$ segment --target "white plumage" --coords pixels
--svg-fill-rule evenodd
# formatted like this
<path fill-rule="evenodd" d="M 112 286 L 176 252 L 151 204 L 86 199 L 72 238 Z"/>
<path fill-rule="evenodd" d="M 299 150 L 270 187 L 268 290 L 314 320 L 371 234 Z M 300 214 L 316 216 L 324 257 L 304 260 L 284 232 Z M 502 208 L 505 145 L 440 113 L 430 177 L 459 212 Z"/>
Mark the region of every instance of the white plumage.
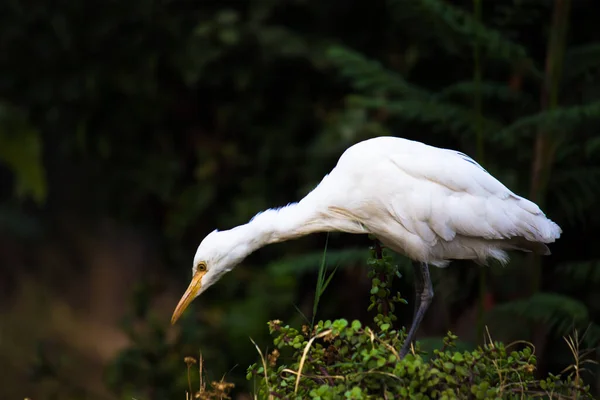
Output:
<path fill-rule="evenodd" d="M 506 263 L 508 259 L 506 250 L 513 249 L 549 254 L 547 244 L 555 241 L 561 234 L 561 228 L 546 217 L 536 204 L 513 193 L 468 156 L 456 151 L 429 146 L 419 142 L 393 137 L 378 137 L 355 144 L 345 151 L 334 168 L 315 189 L 299 202 L 277 209 L 271 209 L 258 214 L 248 223 L 226 231 L 214 231 L 205 238 L 199 246 L 194 258 L 193 273 L 194 278 L 174 314 L 174 322 L 192 300 L 255 250 L 268 244 L 287 240 L 315 232 L 338 231 L 358 234 L 371 233 L 389 248 L 420 263 L 444 267 L 453 259 L 468 259 L 483 264 L 490 258 Z M 423 274 L 425 292 L 430 285 L 428 269 L 415 270 Z M 420 296 L 428 305 L 434 292 L 430 292 Z M 419 321 L 416 316 L 411 330 L 413 334 Z"/>
<path fill-rule="evenodd" d="M 518 248 L 548 252 L 544 243 L 552 242 L 561 235 L 560 227 L 546 217 L 537 205 L 513 193 L 470 158 L 456 151 L 437 148 L 413 141 L 390 137 L 380 137 L 359 143 L 349 148 L 341 157 L 337 165 L 315 190 L 300 202 L 313 209 L 321 209 L 321 218 L 336 220 L 338 229 L 355 233 L 368 232 L 377 236 L 384 244 L 414 260 L 445 267 L 450 259 L 474 259 L 484 264 L 488 256 L 504 262 L 508 259 L 503 249 Z"/>

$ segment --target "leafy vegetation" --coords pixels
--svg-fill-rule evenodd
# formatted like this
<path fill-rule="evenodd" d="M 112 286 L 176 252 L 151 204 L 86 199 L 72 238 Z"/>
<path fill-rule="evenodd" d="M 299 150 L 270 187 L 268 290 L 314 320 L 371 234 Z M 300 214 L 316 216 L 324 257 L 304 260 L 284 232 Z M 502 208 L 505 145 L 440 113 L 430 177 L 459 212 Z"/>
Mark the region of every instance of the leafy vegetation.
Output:
<path fill-rule="evenodd" d="M 401 360 L 398 352 L 405 338 L 404 331 L 393 329 L 393 304 L 399 299 L 388 288 L 395 273 L 386 275 L 386 282 L 381 282 L 382 269 L 391 271 L 395 269 L 389 257 L 378 258 L 373 254 L 368 263 L 373 287 L 370 309 L 377 304 L 377 312 L 371 328 L 356 320 L 349 322 L 345 319 L 319 321 L 315 326 L 303 325 L 301 329 L 295 329 L 279 320 L 269 321 L 269 330 L 273 337 L 274 349 L 265 355 L 261 354 L 261 362 L 248 367 L 247 379 L 255 382 L 255 394 L 261 399 L 378 399 L 392 398 L 465 399 L 519 399 L 543 396 L 551 399 L 570 398 L 593 398 L 581 380 L 579 364 L 566 376 L 552 375 L 539 379 L 535 378 L 536 357 L 530 344 L 522 343 L 506 346 L 489 338 L 486 343 L 471 351 L 457 351 L 455 342 L 458 337 L 449 332 L 443 339 L 443 346 L 428 353 L 422 351 L 417 342 L 411 353 Z M 586 364 L 585 354 L 578 354 L 574 341 L 569 342 L 577 363 Z"/>

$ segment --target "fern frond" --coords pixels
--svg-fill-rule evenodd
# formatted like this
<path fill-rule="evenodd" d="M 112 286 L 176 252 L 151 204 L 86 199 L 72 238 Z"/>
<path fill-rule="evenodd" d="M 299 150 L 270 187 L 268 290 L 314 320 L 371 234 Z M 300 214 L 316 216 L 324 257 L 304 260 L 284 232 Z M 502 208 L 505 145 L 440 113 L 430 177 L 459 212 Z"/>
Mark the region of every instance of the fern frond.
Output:
<path fill-rule="evenodd" d="M 584 150 L 587 157 L 589 157 L 593 154 L 600 152 L 600 136 L 595 136 L 588 139 L 585 144 Z"/>
<path fill-rule="evenodd" d="M 589 210 L 594 208 L 597 202 L 592 198 L 579 195 L 574 195 L 575 191 L 563 188 L 558 188 L 552 192 L 551 196 L 557 199 L 560 206 L 560 211 L 555 214 L 566 220 L 567 224 L 571 226 L 577 226 L 578 224 L 585 225 L 589 222 L 588 214 Z"/>
<path fill-rule="evenodd" d="M 564 170 L 557 171 L 551 179 L 550 184 L 559 187 L 574 182 L 580 185 L 588 194 L 594 194 L 598 191 L 600 191 L 600 185 L 595 185 L 600 183 L 600 167 L 589 168 L 583 167 L 581 168 L 571 168 Z"/>
<path fill-rule="evenodd" d="M 553 131 L 562 130 L 569 130 L 579 124 L 595 118 L 600 118 L 600 101 L 585 105 L 568 107 L 561 107 L 556 109 L 544 111 L 521 118 L 501 131 L 499 135 L 507 137 L 518 133 L 527 132 L 531 132 L 537 129 L 548 129 Z"/>
<path fill-rule="evenodd" d="M 408 100 L 388 101 L 381 99 L 371 98 L 359 96 L 352 96 L 348 98 L 348 105 L 362 107 L 369 109 L 380 109 L 385 110 L 392 115 L 405 120 L 414 121 L 431 124 L 435 128 L 439 130 L 460 131 L 467 131 L 473 133 L 478 122 L 478 117 L 471 109 L 457 105 L 445 103 L 440 103 L 432 101 Z M 497 122 L 487 118 L 483 118 L 484 129 L 491 132 L 498 130 L 501 125 Z"/>
<path fill-rule="evenodd" d="M 565 58 L 568 62 L 565 63 L 563 69 L 563 81 L 567 83 L 576 78 L 595 68 L 600 68 L 600 44 L 595 43 L 575 47 L 566 51 Z"/>
<path fill-rule="evenodd" d="M 429 98 L 429 92 L 410 84 L 400 75 L 384 68 L 379 62 L 366 58 L 361 54 L 345 47 L 335 46 L 329 49 L 327 53 L 329 59 L 340 71 L 342 75 L 350 81 L 354 89 L 358 91 L 370 94 L 379 93 L 388 93 L 411 98 Z"/>
<path fill-rule="evenodd" d="M 568 278 L 568 282 L 574 287 L 580 286 L 596 285 L 600 284 L 600 260 L 590 260 L 592 261 L 573 262 L 559 265 L 557 268 L 557 272 L 565 278 Z"/>
<path fill-rule="evenodd" d="M 600 193 L 600 168 L 574 168 L 566 170 L 559 170 L 553 174 L 549 183 L 550 190 L 548 195 L 557 199 L 561 205 L 558 211 L 564 213 L 569 223 L 574 225 L 577 223 L 585 224 L 589 219 L 590 211 L 596 206 L 598 196 Z"/>
<path fill-rule="evenodd" d="M 500 313 L 510 315 L 516 315 L 532 322 L 545 324 L 555 334 L 560 336 L 568 333 L 573 326 L 578 327 L 585 326 L 589 319 L 588 311 L 585 305 L 577 300 L 570 297 L 556 293 L 541 292 L 533 295 L 529 298 L 513 301 L 499 305 L 489 312 L 489 316 L 493 317 L 496 313 Z"/>
<path fill-rule="evenodd" d="M 583 335 L 581 337 L 581 342 L 588 346 L 595 347 L 600 343 L 600 326 L 594 323 L 590 323 L 584 331 Z"/>
<path fill-rule="evenodd" d="M 455 97 L 461 97 L 465 99 L 470 99 L 475 91 L 479 90 L 482 97 L 488 99 L 492 100 L 496 99 L 508 102 L 512 102 L 527 103 L 532 101 L 532 99 L 521 92 L 517 92 L 509 88 L 506 84 L 502 84 L 495 82 L 475 82 L 471 80 L 457 83 L 449 86 L 438 92 L 432 97 L 437 101 L 446 101 Z"/>
<path fill-rule="evenodd" d="M 413 25 L 416 18 L 422 26 L 427 26 L 433 37 L 440 37 L 447 41 L 450 34 L 456 46 L 466 45 L 473 46 L 477 43 L 489 58 L 506 61 L 510 63 L 527 61 L 528 69 L 533 75 L 539 77 L 543 75 L 533 66 L 525 47 L 506 38 L 500 32 L 485 25 L 479 21 L 470 13 L 460 8 L 441 0 L 387 0 L 393 11 L 393 15 L 403 23 L 408 23 L 407 14 L 411 17 L 410 25 Z"/>

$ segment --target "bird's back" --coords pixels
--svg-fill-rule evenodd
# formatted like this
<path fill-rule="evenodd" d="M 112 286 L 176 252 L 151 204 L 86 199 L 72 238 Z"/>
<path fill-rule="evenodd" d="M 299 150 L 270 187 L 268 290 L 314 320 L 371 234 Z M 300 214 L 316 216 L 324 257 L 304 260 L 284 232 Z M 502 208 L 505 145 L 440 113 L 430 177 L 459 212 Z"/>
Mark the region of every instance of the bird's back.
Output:
<path fill-rule="evenodd" d="M 489 257 L 503 261 L 507 261 L 506 249 L 517 249 L 545 254 L 549 252 L 546 243 L 551 243 L 560 236 L 561 229 L 546 217 L 536 204 L 513 193 L 472 159 L 460 152 L 428 146 L 422 143 L 394 137 L 380 137 L 361 142 L 347 149 L 340 158 L 337 165 L 315 190 L 303 201 L 321 205 L 321 217 L 329 220 L 334 228 L 353 233 L 373 233 L 387 246 L 416 260 L 443 267 L 452 259 L 471 259 L 484 264 Z"/>

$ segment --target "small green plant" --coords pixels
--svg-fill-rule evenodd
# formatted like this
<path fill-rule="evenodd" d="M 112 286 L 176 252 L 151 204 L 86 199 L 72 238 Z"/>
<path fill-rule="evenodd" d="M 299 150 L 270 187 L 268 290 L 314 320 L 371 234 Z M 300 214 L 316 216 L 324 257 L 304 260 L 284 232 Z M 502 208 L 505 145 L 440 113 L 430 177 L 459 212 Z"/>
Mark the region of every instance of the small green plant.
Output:
<path fill-rule="evenodd" d="M 350 322 L 344 319 L 321 321 L 311 327 L 307 325 L 297 329 L 277 320 L 267 323 L 273 339 L 274 350 L 265 355 L 259 350 L 261 361 L 248 367 L 247 379 L 255 382 L 255 395 L 261 399 L 409 399 L 451 399 L 460 398 L 483 399 L 518 399 L 538 397 L 591 399 L 588 386 L 583 385 L 578 374 L 570 374 L 566 377 L 551 375 L 543 379 L 535 379 L 536 359 L 532 346 L 521 342 L 514 348 L 492 340 L 489 334 L 485 344 L 472 351 L 457 352 L 455 343 L 458 337 L 449 332 L 443 340 L 443 346 L 429 354 L 420 351 L 418 342 L 404 359 L 400 359 L 399 352 L 405 337 L 404 331 L 393 328 L 395 304 L 403 301 L 399 294 L 393 296 L 390 288 L 394 277 L 399 277 L 398 270 L 377 244 L 368 262 L 372 284 L 370 309 L 377 310 L 372 326 L 365 326 L 359 321 Z"/>
<path fill-rule="evenodd" d="M 394 314 L 395 308 L 395 304 L 400 303 L 407 304 L 406 300 L 401 297 L 399 293 L 392 297 L 391 288 L 392 281 L 396 277 L 401 278 L 398 266 L 392 263 L 392 258 L 385 254 L 384 250 L 379 243 L 375 239 L 375 244 L 371 249 L 371 256 L 367 262 L 369 269 L 368 275 L 372 282 L 370 302 L 368 309 L 370 311 L 376 308 L 378 314 L 374 317 L 374 321 L 381 331 L 387 331 L 397 318 Z"/>

